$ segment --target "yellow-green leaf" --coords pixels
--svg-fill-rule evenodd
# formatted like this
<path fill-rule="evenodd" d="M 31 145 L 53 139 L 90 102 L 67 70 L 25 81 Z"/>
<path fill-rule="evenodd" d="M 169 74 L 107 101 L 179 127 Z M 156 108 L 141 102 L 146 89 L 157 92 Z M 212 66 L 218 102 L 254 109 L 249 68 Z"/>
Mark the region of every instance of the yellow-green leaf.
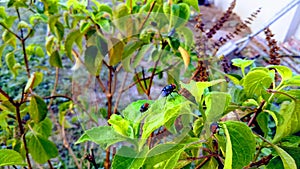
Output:
<path fill-rule="evenodd" d="M 185 67 L 185 70 L 187 68 L 190 62 L 190 56 L 188 52 L 183 48 L 182 48 L 180 45 L 178 49 L 183 59 Z"/>
<path fill-rule="evenodd" d="M 61 58 L 59 54 L 59 52 L 60 51 L 56 50 L 55 51 L 51 53 L 49 60 L 50 65 L 56 67 L 61 68 L 63 67 Z"/>
<path fill-rule="evenodd" d="M 118 39 L 114 38 L 113 38 L 108 42 L 109 56 L 109 65 L 115 66 L 117 64 L 122 60 L 122 54 L 124 49 L 124 45 L 125 46 L 123 42 Z"/>
<path fill-rule="evenodd" d="M 33 122 L 38 123 L 42 121 L 46 118 L 48 110 L 47 106 L 43 99 L 38 96 L 34 95 L 33 95 L 30 100 L 30 104 L 29 111 L 31 118 L 35 121 Z"/>

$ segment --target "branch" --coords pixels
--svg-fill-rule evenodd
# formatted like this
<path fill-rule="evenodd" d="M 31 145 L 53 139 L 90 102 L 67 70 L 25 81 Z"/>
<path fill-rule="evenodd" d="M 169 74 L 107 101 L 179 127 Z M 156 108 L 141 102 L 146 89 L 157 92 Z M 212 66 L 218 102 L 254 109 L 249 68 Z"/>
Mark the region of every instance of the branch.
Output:
<path fill-rule="evenodd" d="M 30 71 L 28 61 L 26 50 L 26 46 L 25 43 L 26 39 L 24 37 L 23 30 L 21 27 L 20 31 L 21 35 L 21 39 L 20 39 L 22 46 L 24 56 L 24 60 L 27 73 L 28 78 L 30 78 Z M 18 9 L 19 8 L 16 8 L 17 16 L 18 14 L 19 21 L 21 21 L 20 13 Z"/>
<path fill-rule="evenodd" d="M 273 157 L 273 156 L 271 153 L 270 155 L 263 157 L 259 160 L 255 162 L 252 162 L 247 166 L 243 168 L 245 169 L 255 168 L 253 167 L 258 168 L 259 168 L 259 166 L 265 165 L 269 163 L 269 162 Z"/>
<path fill-rule="evenodd" d="M 141 82 L 141 80 L 138 75 L 138 72 L 137 74 L 135 70 L 135 75 L 137 79 L 137 81 L 139 84 L 144 93 L 147 95 L 148 99 L 152 100 L 151 99 L 151 98 L 149 94 L 148 95 L 148 90 L 146 90 L 143 86 Z"/>
<path fill-rule="evenodd" d="M 32 169 L 31 162 L 29 157 L 29 153 L 26 141 L 25 135 L 26 133 L 25 134 L 21 118 L 20 105 L 19 103 L 15 103 L 16 112 L 16 116 L 20 132 L 24 146 L 26 158 L 26 160 L 28 164 L 29 169 Z"/>
<path fill-rule="evenodd" d="M 265 101 L 263 100 L 260 105 L 259 107 L 250 120 L 249 119 L 248 126 L 251 126 L 254 121 L 259 113 L 263 111 L 262 110 L 265 104 Z"/>
<path fill-rule="evenodd" d="M 176 62 L 176 63 L 171 65 L 165 69 L 156 73 L 155 72 L 155 76 L 161 73 L 165 72 L 169 70 L 178 64 L 180 61 Z M 135 81 L 122 90 L 123 93 L 125 91 L 136 85 L 137 82 L 138 84 L 138 80 Z M 142 79 L 140 79 L 144 81 L 151 78 L 152 77 L 147 77 Z"/>
<path fill-rule="evenodd" d="M 117 97 L 114 109 L 114 113 L 117 113 L 117 108 L 120 100 L 123 92 L 122 92 L 126 82 L 128 74 L 128 71 L 127 73 L 126 71 L 125 76 L 121 85 L 121 87 L 119 91 L 119 95 Z"/>
<path fill-rule="evenodd" d="M 286 96 L 290 98 L 295 101 L 296 101 L 296 98 L 288 94 L 283 92 L 270 89 L 267 89 L 267 92 L 270 93 L 276 93 L 274 94 L 278 93 L 276 94 L 281 94 Z"/>
<path fill-rule="evenodd" d="M 74 100 L 70 97 L 65 95 L 54 95 L 52 96 L 47 96 L 42 98 L 45 99 L 49 99 L 60 98 L 64 98 L 72 101 Z"/>
<path fill-rule="evenodd" d="M 143 22 L 139 28 L 139 33 L 143 28 L 151 13 L 156 3 L 156 1 L 153 1 L 151 5 L 147 15 Z"/>
<path fill-rule="evenodd" d="M 23 39 L 11 30 L 5 25 L 2 23 L 0 23 L 0 25 L 4 28 L 10 33 L 14 35 L 15 37 L 21 41 Z"/>
<path fill-rule="evenodd" d="M 9 102 L 15 106 L 16 106 L 16 104 L 12 98 L 4 91 L 3 91 L 1 87 L 0 88 L 0 92 L 3 96 L 9 100 Z"/>

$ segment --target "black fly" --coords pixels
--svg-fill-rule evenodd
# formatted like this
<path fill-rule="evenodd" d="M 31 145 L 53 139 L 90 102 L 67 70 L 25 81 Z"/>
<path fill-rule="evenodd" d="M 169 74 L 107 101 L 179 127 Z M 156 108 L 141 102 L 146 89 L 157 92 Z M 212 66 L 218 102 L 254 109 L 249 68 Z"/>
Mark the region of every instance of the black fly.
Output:
<path fill-rule="evenodd" d="M 167 96 L 172 94 L 170 93 L 176 92 L 178 91 L 173 91 L 176 89 L 176 85 L 174 84 L 170 84 L 168 85 L 167 85 L 162 89 L 161 94 L 162 97 L 167 97 Z"/>

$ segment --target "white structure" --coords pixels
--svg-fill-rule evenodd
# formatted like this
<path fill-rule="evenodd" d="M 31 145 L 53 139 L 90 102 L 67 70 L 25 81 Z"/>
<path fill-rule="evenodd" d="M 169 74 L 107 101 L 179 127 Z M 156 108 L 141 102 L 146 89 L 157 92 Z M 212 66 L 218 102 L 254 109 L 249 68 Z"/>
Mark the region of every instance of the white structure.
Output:
<path fill-rule="evenodd" d="M 296 0 L 237 0 L 235 5 L 234 12 L 238 14 L 241 18 L 243 20 L 250 16 L 254 11 L 261 7 L 261 11 L 258 15 L 256 19 L 254 20 L 250 26 L 252 33 L 260 29 L 280 11 L 287 5 L 293 1 L 298 1 Z M 300 40 L 300 3 L 299 3 L 289 11 L 283 16 L 270 26 L 270 28 L 275 35 L 275 39 L 279 41 L 283 42 L 293 36 Z M 214 0 L 215 6 L 225 11 L 233 0 Z"/>

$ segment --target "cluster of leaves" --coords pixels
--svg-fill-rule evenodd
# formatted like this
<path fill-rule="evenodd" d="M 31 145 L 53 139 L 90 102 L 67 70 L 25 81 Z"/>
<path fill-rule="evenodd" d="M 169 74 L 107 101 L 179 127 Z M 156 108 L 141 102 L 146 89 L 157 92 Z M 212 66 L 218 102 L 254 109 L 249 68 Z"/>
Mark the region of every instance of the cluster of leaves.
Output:
<path fill-rule="evenodd" d="M 194 97 L 196 102 L 191 102 L 181 95 L 171 96 L 154 101 L 142 100 L 132 103 L 122 111 L 121 115 L 113 115 L 109 121 L 110 126 L 102 126 L 85 131 L 77 143 L 92 141 L 106 148 L 118 142 L 127 142 L 132 145 L 122 145 L 112 160 L 112 168 L 189 168 L 194 166 L 206 168 L 216 168 L 220 166 L 226 168 L 260 167 L 264 165 L 268 168 L 290 168 L 296 169 L 299 164 L 299 159 L 296 155 L 300 152 L 299 145 L 300 137 L 294 134 L 300 131 L 298 123 L 300 110 L 299 89 L 291 89 L 300 85 L 299 75 L 292 75 L 292 71 L 285 66 L 253 67 L 245 74 L 245 68 L 253 64 L 253 60 L 234 59 L 232 63 L 242 69 L 242 76 L 232 74 L 227 76 L 232 79 L 233 85 L 229 88 L 229 92 L 221 92 L 209 90 L 211 86 L 226 83 L 223 79 L 206 82 L 196 82 L 192 81 L 188 84 L 181 83 L 181 87 L 187 89 Z M 163 127 L 172 135 L 174 139 L 158 144 L 145 144 L 149 138 L 155 139 L 157 133 Z M 223 121 L 224 117 L 236 110 L 244 112 L 238 114 L 239 118 L 235 120 Z M 139 107 L 147 102 L 151 107 L 144 113 L 139 112 Z M 252 123 L 250 119 L 248 123 L 239 121 L 250 115 L 256 123 Z M 281 81 L 276 84 L 274 75 L 277 71 L 281 77 Z M 276 124 L 275 136 L 271 131 L 271 122 Z M 270 158 L 266 161 L 262 162 L 265 158 Z M 263 136 L 259 135 L 260 130 Z"/>

